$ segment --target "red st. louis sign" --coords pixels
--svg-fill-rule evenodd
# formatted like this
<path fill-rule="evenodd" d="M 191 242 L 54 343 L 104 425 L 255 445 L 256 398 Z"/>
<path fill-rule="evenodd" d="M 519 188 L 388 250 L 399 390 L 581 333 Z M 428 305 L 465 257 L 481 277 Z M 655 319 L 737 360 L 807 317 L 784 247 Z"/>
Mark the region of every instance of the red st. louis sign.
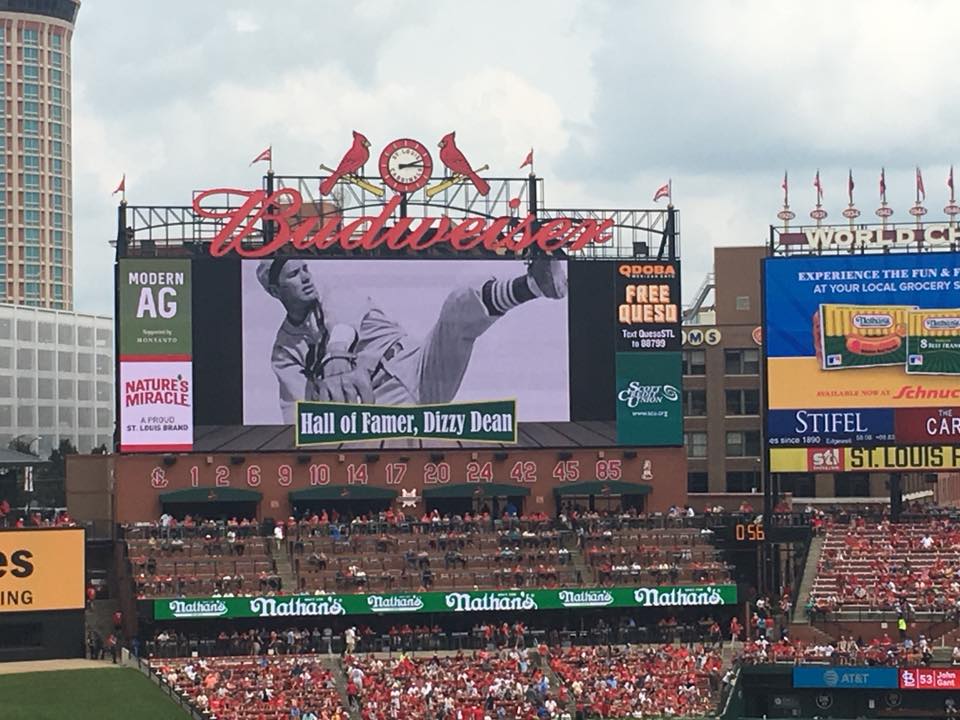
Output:
<path fill-rule="evenodd" d="M 399 194 L 388 200 L 376 216 L 362 216 L 346 222 L 338 215 L 325 218 L 308 217 L 294 223 L 304 203 L 299 192 L 288 187 L 269 194 L 263 190 L 246 191 L 219 187 L 198 193 L 193 202 L 194 212 L 201 217 L 221 220 L 223 225 L 210 244 L 210 256 L 220 257 L 233 252 L 243 257 L 254 258 L 269 256 L 288 245 L 297 250 L 325 250 L 337 246 L 345 250 L 372 250 L 381 246 L 394 250 L 421 251 L 433 246 L 446 244 L 456 251 L 466 251 L 480 246 L 490 251 L 503 250 L 516 253 L 534 245 L 545 251 L 561 249 L 577 251 L 592 243 L 603 243 L 610 239 L 614 220 L 573 219 L 562 217 L 540 220 L 532 214 L 521 220 L 507 216 L 496 218 L 473 217 L 455 221 L 448 217 L 392 218 L 402 199 Z M 244 240 L 259 231 L 262 221 L 273 221 L 275 230 L 272 239 L 256 247 L 244 246 Z M 224 209 L 223 205 L 228 195 L 246 197 L 245 203 L 237 207 Z"/>

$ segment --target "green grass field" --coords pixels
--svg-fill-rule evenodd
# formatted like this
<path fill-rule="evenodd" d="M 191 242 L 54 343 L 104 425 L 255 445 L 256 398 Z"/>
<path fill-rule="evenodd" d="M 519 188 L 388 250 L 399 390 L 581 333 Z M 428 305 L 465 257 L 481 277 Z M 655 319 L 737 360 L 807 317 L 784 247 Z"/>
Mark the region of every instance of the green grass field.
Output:
<path fill-rule="evenodd" d="M 0 675 L 0 717 L 4 720 L 184 720 L 189 716 L 146 677 L 136 670 L 127 668 L 107 668 L 101 669 L 38 672 L 6 675 Z"/>

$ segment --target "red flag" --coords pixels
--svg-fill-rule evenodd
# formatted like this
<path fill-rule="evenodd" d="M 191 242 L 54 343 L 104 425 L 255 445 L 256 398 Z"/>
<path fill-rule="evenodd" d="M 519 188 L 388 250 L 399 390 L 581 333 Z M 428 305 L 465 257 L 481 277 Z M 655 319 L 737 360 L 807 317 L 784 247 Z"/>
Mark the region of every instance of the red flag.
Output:
<path fill-rule="evenodd" d="M 269 163 L 272 162 L 272 146 L 267 146 L 269 147 L 264 150 L 252 160 L 250 164 L 251 166 L 255 163 L 265 161 Z"/>
<path fill-rule="evenodd" d="M 533 149 L 531 149 L 520 166 L 520 170 L 521 169 L 527 166 L 533 166 Z"/>
<path fill-rule="evenodd" d="M 125 174 L 123 174 L 122 178 L 117 187 L 113 192 L 112 195 L 119 193 L 125 193 Z"/>
<path fill-rule="evenodd" d="M 921 172 L 920 167 L 916 167 L 916 185 L 918 200 L 925 200 L 925 190 Z"/>
<path fill-rule="evenodd" d="M 787 206 L 788 204 L 788 176 L 787 171 L 785 171 L 783 181 L 781 187 L 784 193 L 784 205 Z"/>
<path fill-rule="evenodd" d="M 821 204 L 823 193 L 819 170 L 817 170 L 816 176 L 813 184 L 816 189 L 817 195 L 817 205 Z"/>
<path fill-rule="evenodd" d="M 880 183 L 879 185 L 881 201 L 886 203 L 886 193 L 885 172 L 885 168 L 881 168 Z"/>
<path fill-rule="evenodd" d="M 852 170 L 850 168 L 848 178 L 848 194 L 849 204 L 853 206 L 853 193 L 855 186 L 854 181 L 852 175 Z"/>
<path fill-rule="evenodd" d="M 954 174 L 953 167 L 951 164 L 950 172 L 947 181 L 947 185 L 951 192 L 954 190 Z"/>
<path fill-rule="evenodd" d="M 670 183 L 668 182 L 657 189 L 653 198 L 653 201 L 656 202 L 660 199 L 664 197 L 670 198 Z"/>

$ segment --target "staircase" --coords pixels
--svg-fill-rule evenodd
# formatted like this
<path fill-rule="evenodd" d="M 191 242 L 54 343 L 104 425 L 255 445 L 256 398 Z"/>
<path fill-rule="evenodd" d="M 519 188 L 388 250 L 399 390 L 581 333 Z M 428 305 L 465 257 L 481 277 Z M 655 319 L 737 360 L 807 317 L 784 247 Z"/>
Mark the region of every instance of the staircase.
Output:
<path fill-rule="evenodd" d="M 297 592 L 299 588 L 296 575 L 291 561 L 291 557 L 286 551 L 275 552 L 272 555 L 276 571 L 281 579 L 283 592 L 288 594 Z"/>
<path fill-rule="evenodd" d="M 93 631 L 98 633 L 104 641 L 114 630 L 112 617 L 114 612 L 119 609 L 119 603 L 117 599 L 106 599 L 104 600 L 94 600 L 91 607 L 85 611 L 85 624 L 87 633 Z"/>
<path fill-rule="evenodd" d="M 331 672 L 338 692 L 340 696 L 343 707 L 348 709 L 350 716 L 353 720 L 362 720 L 358 709 L 351 708 L 348 703 L 348 698 L 346 690 L 348 681 L 343 664 L 339 658 L 331 658 L 326 661 Z"/>
<path fill-rule="evenodd" d="M 546 677 L 550 685 L 550 693 L 555 699 L 559 699 L 559 692 L 563 683 L 550 666 L 547 658 L 540 657 L 535 651 L 531 653 L 531 657 L 536 659 L 540 669 Z M 564 709 L 573 717 L 576 712 L 576 701 L 572 694 L 568 692 L 568 700 Z"/>
<path fill-rule="evenodd" d="M 803 575 L 792 617 L 792 622 L 806 622 L 805 609 L 809 601 L 812 589 L 817 573 L 817 567 L 825 539 L 821 534 L 811 540 Z"/>

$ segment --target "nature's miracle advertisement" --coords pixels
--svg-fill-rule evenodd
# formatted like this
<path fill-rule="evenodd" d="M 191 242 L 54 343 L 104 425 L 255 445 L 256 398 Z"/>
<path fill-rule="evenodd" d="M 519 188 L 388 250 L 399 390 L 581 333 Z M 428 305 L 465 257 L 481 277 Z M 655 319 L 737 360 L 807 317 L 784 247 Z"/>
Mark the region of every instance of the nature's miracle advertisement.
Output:
<path fill-rule="evenodd" d="M 850 470 L 855 453 L 812 452 L 841 446 L 894 448 L 916 442 L 935 443 L 950 439 L 951 417 L 960 417 L 960 253 L 918 253 L 825 257 L 768 258 L 764 262 L 764 340 L 767 346 L 768 429 L 772 471 Z M 930 453 L 899 453 L 905 458 L 918 458 L 902 464 L 885 457 L 881 465 L 892 468 L 933 468 L 937 462 L 923 460 Z M 936 409 L 937 417 L 922 426 L 930 432 L 919 433 L 915 415 L 920 408 Z M 830 467 L 819 467 L 813 456 L 830 458 Z"/>
<path fill-rule="evenodd" d="M 191 269 L 190 260 L 170 259 L 123 259 L 117 265 L 117 291 L 119 302 L 119 337 L 120 451 L 125 452 L 154 452 L 191 450 L 193 441 L 193 389 Z"/>

